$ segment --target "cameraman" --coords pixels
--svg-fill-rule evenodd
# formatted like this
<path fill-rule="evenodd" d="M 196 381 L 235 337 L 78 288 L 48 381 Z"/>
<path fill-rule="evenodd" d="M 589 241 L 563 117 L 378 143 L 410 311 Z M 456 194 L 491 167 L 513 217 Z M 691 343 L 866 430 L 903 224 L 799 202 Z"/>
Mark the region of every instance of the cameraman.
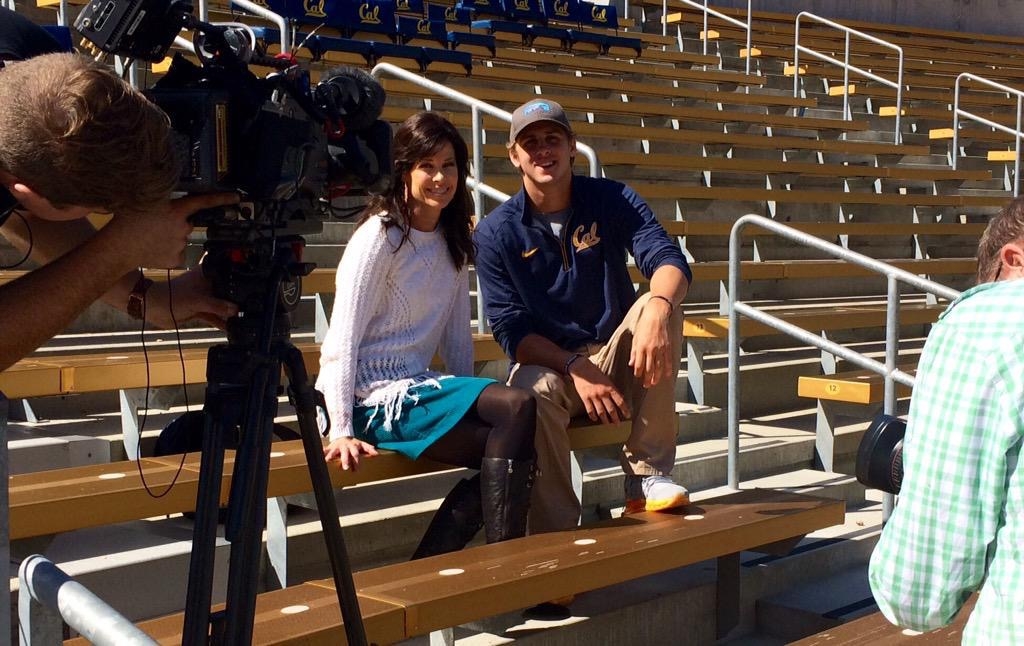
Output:
<path fill-rule="evenodd" d="M 1024 644 L 1024 469 L 1018 467 L 1024 431 L 1024 280 L 1024 225 L 1024 198 L 1016 198 L 991 220 L 978 245 L 978 285 L 965 292 L 946 309 L 930 333 L 919 363 L 904 444 L 904 477 L 898 505 L 885 527 L 870 562 L 869 577 L 874 596 L 884 615 L 893 623 L 925 632 L 949 624 L 972 593 L 980 588 L 979 598 L 963 633 L 963 644 Z"/>
<path fill-rule="evenodd" d="M 140 279 L 139 266 L 167 268 L 180 266 L 191 225 L 186 218 L 197 210 L 237 202 L 233 193 L 169 199 L 179 173 L 170 145 L 168 120 L 160 110 L 103 65 L 76 54 L 44 54 L 22 62 L 9 61 L 36 53 L 47 33 L 6 10 L 0 16 L 0 39 L 17 32 L 22 38 L 0 43 L 0 50 L 8 59 L 0 73 L 0 232 L 32 260 L 46 265 L 0 288 L 0 369 L 4 369 L 62 330 L 97 298 L 161 327 L 196 319 L 220 325 L 237 310 L 232 304 L 213 298 L 199 271 L 193 270 L 165 284 Z M 85 217 L 90 212 L 114 213 L 108 224 L 97 231 Z"/>

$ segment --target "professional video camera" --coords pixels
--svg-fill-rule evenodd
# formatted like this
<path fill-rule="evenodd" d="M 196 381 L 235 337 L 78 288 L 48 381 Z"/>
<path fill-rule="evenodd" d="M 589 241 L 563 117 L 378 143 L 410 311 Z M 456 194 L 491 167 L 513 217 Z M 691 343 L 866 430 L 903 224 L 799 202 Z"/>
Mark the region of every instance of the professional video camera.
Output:
<path fill-rule="evenodd" d="M 183 28 L 191 29 L 199 66 L 178 53 L 169 70 L 146 94 L 169 115 L 182 170 L 178 189 L 189 194 L 236 190 L 243 196 L 238 208 L 218 209 L 193 215 L 193 224 L 208 227 L 204 273 L 212 279 L 214 294 L 236 303 L 250 318 L 270 305 L 258 295 L 273 265 L 287 265 L 279 307 L 291 312 L 298 303 L 300 278 L 313 268 L 301 262 L 303 240 L 298 236 L 319 232 L 336 196 L 383 192 L 390 182 L 391 128 L 378 118 L 385 99 L 384 89 L 367 73 L 350 67 L 327 71 L 313 87 L 307 71 L 294 64 L 289 56 L 271 57 L 258 53 L 246 27 L 215 25 L 195 19 L 188 0 L 92 0 L 77 17 L 75 26 L 98 50 L 148 61 L 161 61 Z M 273 68 L 277 71 L 259 79 L 249 68 L 249 64 Z"/>
<path fill-rule="evenodd" d="M 906 421 L 890 415 L 880 414 L 872 422 L 861 441 L 856 462 L 856 474 L 858 481 L 869 487 L 897 495 L 900 491 L 903 477 L 903 444 L 906 428 Z"/>

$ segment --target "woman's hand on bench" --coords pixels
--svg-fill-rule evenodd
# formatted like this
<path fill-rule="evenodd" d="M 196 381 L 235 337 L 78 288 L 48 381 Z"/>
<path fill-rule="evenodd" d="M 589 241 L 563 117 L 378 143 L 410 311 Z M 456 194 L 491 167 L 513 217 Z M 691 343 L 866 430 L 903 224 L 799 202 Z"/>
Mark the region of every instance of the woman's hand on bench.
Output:
<path fill-rule="evenodd" d="M 341 470 L 350 470 L 355 471 L 358 467 L 360 456 L 365 455 L 369 457 L 378 456 L 378 451 L 374 446 L 368 443 L 352 437 L 341 437 L 329 443 L 324 450 L 325 459 L 329 462 L 338 459 Z"/>

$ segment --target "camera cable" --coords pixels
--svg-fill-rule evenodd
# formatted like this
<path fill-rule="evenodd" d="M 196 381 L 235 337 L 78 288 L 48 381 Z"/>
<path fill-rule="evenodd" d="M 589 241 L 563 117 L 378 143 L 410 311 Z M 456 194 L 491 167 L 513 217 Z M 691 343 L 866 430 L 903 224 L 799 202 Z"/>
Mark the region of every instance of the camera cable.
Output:
<path fill-rule="evenodd" d="M 19 204 L 16 203 L 0 216 L 0 227 L 9 219 L 11 215 L 16 215 L 22 222 L 27 236 L 28 242 L 27 248 L 22 258 L 10 265 L 0 265 L 0 270 L 7 270 L 16 269 L 28 260 L 31 254 L 34 244 L 31 228 L 27 219 L 19 210 Z"/>
<path fill-rule="evenodd" d="M 143 298 L 141 303 L 142 313 L 140 324 L 140 337 L 146 371 L 146 381 L 143 413 L 138 428 L 138 439 L 135 460 L 140 479 L 147 494 L 152 498 L 157 499 L 166 496 L 174 487 L 183 470 L 184 463 L 187 457 L 187 453 L 183 453 L 176 471 L 171 481 L 163 490 L 158 493 L 147 482 L 141 461 L 141 454 L 142 436 L 148 419 L 149 403 L 149 396 L 151 388 L 151 376 L 149 358 L 145 335 L 146 329 L 146 315 L 147 299 Z M 168 307 L 175 333 L 179 362 L 181 370 L 182 390 L 184 396 L 186 413 L 190 407 L 188 398 L 186 372 L 179 327 L 173 308 L 173 291 L 171 283 L 171 273 L 168 268 L 166 276 Z M 140 279 L 144 274 L 140 267 L 139 272 Z"/>

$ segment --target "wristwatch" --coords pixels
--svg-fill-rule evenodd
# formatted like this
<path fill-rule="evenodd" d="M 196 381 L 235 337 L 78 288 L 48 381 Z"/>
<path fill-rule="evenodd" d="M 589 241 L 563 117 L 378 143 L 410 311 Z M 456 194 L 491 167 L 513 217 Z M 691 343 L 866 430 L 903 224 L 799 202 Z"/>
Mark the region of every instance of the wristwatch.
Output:
<path fill-rule="evenodd" d="M 129 294 L 127 305 L 127 313 L 136 320 L 144 320 L 146 294 L 149 289 L 155 282 L 140 273 L 140 277 Z"/>

